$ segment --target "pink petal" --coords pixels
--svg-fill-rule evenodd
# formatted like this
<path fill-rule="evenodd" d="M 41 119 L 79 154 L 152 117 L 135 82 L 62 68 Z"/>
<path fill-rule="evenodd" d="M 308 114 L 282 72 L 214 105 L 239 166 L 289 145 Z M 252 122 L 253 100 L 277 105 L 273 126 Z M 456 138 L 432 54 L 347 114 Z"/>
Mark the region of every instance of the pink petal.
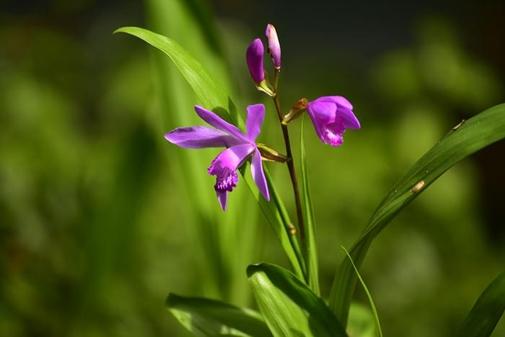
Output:
<path fill-rule="evenodd" d="M 263 169 L 262 165 L 262 161 L 260 152 L 256 149 L 252 156 L 251 169 L 252 176 L 259 190 L 265 199 L 269 202 L 270 198 L 269 191 L 267 181 Z"/>
<path fill-rule="evenodd" d="M 260 133 L 262 124 L 263 124 L 265 113 L 265 108 L 263 104 L 257 104 L 253 105 L 249 105 L 247 108 L 247 122 L 246 120 L 247 135 L 249 139 L 254 142 Z"/>
<path fill-rule="evenodd" d="M 201 118 L 205 121 L 212 126 L 229 134 L 242 141 L 247 141 L 247 139 L 242 133 L 236 126 L 229 123 L 213 112 L 206 109 L 202 107 L 197 105 L 195 106 L 195 110 L 199 116 Z"/>
<path fill-rule="evenodd" d="M 195 148 L 218 147 L 228 147 L 236 144 L 235 138 L 228 134 L 220 130 L 215 129 L 202 126 L 195 126 L 193 127 L 184 127 L 175 129 L 165 134 L 165 139 L 170 142 L 178 146 L 185 148 Z"/>

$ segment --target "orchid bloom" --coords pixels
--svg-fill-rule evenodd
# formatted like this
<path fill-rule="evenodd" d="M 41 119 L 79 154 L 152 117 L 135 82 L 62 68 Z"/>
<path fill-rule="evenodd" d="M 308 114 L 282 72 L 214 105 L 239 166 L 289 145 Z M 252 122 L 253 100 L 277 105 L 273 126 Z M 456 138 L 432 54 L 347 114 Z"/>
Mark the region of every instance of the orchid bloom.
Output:
<path fill-rule="evenodd" d="M 312 120 L 315 130 L 322 142 L 335 147 L 342 146 L 345 129 L 358 129 L 361 127 L 359 121 L 352 111 L 353 108 L 351 103 L 345 98 L 341 96 L 324 96 L 318 98 L 315 100 L 308 103 L 306 108 Z"/>
<path fill-rule="evenodd" d="M 237 169 L 251 157 L 251 172 L 258 189 L 266 200 L 270 199 L 267 182 L 263 171 L 261 155 L 255 142 L 257 137 L 260 133 L 265 113 L 265 108 L 263 104 L 256 104 L 247 106 L 246 131 L 245 135 L 240 129 L 226 121 L 214 113 L 199 106 L 195 106 L 195 110 L 198 116 L 213 127 L 197 126 L 177 128 L 165 134 L 165 139 L 179 147 L 190 148 L 226 147 L 212 162 L 208 169 L 208 173 L 216 177 L 216 182 L 214 186 L 218 200 L 223 210 L 226 210 L 228 192 L 232 192 L 238 181 Z"/>

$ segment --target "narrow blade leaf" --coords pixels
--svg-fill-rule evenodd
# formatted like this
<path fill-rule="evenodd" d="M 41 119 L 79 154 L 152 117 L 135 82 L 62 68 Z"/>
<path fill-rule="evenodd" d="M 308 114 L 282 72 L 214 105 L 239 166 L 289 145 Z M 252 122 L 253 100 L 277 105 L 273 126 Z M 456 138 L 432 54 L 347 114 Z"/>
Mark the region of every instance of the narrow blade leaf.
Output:
<path fill-rule="evenodd" d="M 290 272 L 277 266 L 267 264 L 249 265 L 247 272 L 256 300 L 266 322 L 275 337 L 312 336 L 317 337 L 334 336 L 332 337 L 347 336 L 344 329 L 321 298 L 317 296 L 304 284 Z"/>
<path fill-rule="evenodd" d="M 221 108 L 225 109 L 228 104 L 228 97 L 218 86 L 201 64 L 176 42 L 164 36 L 139 27 L 123 27 L 116 30 L 115 33 L 126 33 L 141 39 L 164 53 L 169 57 L 192 88 L 202 105 L 212 109 Z"/>
<path fill-rule="evenodd" d="M 390 222 L 398 213 L 402 209 L 419 195 L 442 174 L 461 160 L 481 149 L 505 137 L 505 103 L 492 107 L 452 129 L 448 135 L 444 138 L 415 163 L 413 167 L 399 181 L 381 203 L 369 220 L 368 226 L 352 247 L 350 253 L 357 267 L 361 266 L 369 247 L 375 238 Z M 334 279 L 330 296 L 330 306 L 341 322 L 346 324 L 350 304 L 357 278 L 349 259 L 344 259 L 338 268 Z"/>
<path fill-rule="evenodd" d="M 377 329 L 378 332 L 380 337 L 383 337 L 383 335 L 377 310 L 371 294 L 358 269 L 355 265 L 348 251 L 342 246 L 341 248 L 343 249 L 350 262 L 351 263 L 356 274 L 367 296 L 373 314 Z"/>
<path fill-rule="evenodd" d="M 485 337 L 490 336 L 505 310 L 505 272 L 501 272 L 488 286 L 482 293 L 466 318 L 459 330 L 457 337 Z"/>
<path fill-rule="evenodd" d="M 306 268 L 308 272 L 308 285 L 318 296 L 320 292 L 319 285 L 317 248 L 315 234 L 315 222 L 314 218 L 313 205 L 311 200 L 309 183 L 307 171 L 307 164 L 304 141 L 304 124 L 302 119 L 300 131 L 300 154 L 301 166 L 302 188 L 302 196 L 304 221 L 306 228 L 306 242 L 304 254 L 305 258 Z"/>
<path fill-rule="evenodd" d="M 181 324 L 197 336 L 213 337 L 218 336 L 265 337 L 273 336 L 259 313 L 249 309 L 240 308 L 220 301 L 203 298 L 191 297 L 182 297 L 171 293 L 166 300 L 166 304 L 168 308 Z"/>

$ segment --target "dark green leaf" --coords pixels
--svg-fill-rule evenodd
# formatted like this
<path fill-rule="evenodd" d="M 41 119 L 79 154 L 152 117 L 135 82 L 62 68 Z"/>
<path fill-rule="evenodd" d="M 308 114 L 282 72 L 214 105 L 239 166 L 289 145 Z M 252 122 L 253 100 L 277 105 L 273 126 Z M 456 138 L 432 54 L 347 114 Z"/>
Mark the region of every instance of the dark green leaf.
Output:
<path fill-rule="evenodd" d="M 347 336 L 343 328 L 322 299 L 317 296 L 304 284 L 290 272 L 277 266 L 267 264 L 249 265 L 247 272 L 256 300 L 265 320 L 274 336 L 279 337 L 288 337 L 299 336 L 330 337 Z"/>
<path fill-rule="evenodd" d="M 216 336 L 267 337 L 272 336 L 267 326 L 263 320 L 260 314 L 252 310 L 237 307 L 220 301 L 203 298 L 191 297 L 182 297 L 171 293 L 166 300 L 166 305 L 173 315 L 178 319 L 180 323 L 197 336 L 212 337 Z"/>
<path fill-rule="evenodd" d="M 501 272 L 482 293 L 466 318 L 459 330 L 457 337 L 485 337 L 490 336 L 505 310 L 505 272 Z"/>
<path fill-rule="evenodd" d="M 475 152 L 505 137 L 505 104 L 501 104 L 485 111 L 452 129 L 449 134 L 418 160 L 408 172 L 392 189 L 373 214 L 366 229 L 352 247 L 350 253 L 357 267 L 361 266 L 369 247 L 375 238 L 390 222 L 398 213 L 402 209 L 419 195 L 442 174 L 458 162 Z M 357 278 L 350 261 L 345 258 L 338 268 L 334 279 L 330 296 L 330 306 L 341 322 L 347 322 L 349 307 L 354 290 Z"/>

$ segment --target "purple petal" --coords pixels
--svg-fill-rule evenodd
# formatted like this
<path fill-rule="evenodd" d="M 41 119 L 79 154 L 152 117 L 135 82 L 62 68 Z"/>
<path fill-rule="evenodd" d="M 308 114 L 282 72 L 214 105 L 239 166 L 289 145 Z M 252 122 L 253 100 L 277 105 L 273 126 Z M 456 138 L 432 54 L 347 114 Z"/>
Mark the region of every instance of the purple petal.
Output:
<path fill-rule="evenodd" d="M 259 190 L 265 199 L 268 201 L 270 200 L 268 185 L 265 177 L 262 165 L 262 161 L 260 152 L 256 149 L 252 155 L 251 170 L 252 176 L 257 185 Z"/>
<path fill-rule="evenodd" d="M 227 168 L 234 171 L 239 167 L 249 154 L 253 152 L 255 148 L 254 145 L 247 143 L 249 144 L 242 144 L 233 146 L 220 152 L 217 157 L 213 160 L 209 169 L 209 174 L 214 174 L 214 172 L 217 172 L 222 169 Z"/>
<path fill-rule="evenodd" d="M 331 101 L 338 105 L 346 108 L 352 110 L 353 108 L 351 102 L 344 97 L 342 96 L 323 96 L 319 98 L 318 97 L 317 101 Z"/>
<path fill-rule="evenodd" d="M 355 129 L 360 129 L 361 127 L 360 123 L 356 116 L 354 114 L 351 109 L 341 108 L 339 106 L 337 113 L 343 120 L 344 125 L 346 128 Z"/>
<path fill-rule="evenodd" d="M 247 49 L 246 54 L 246 59 L 249 71 L 253 79 L 257 84 L 261 82 L 265 79 L 265 75 L 263 63 L 264 47 L 262 42 L 259 38 L 255 38 L 251 43 Z"/>
<path fill-rule="evenodd" d="M 247 141 L 247 139 L 242 133 L 236 126 L 229 123 L 213 112 L 206 109 L 200 106 L 196 105 L 195 108 L 196 113 L 205 121 L 212 126 L 229 134 L 242 141 Z"/>
<path fill-rule="evenodd" d="M 235 138 L 224 132 L 216 129 L 202 126 L 196 126 L 192 127 L 187 127 L 177 128 L 165 134 L 165 139 L 170 142 L 178 146 L 185 148 L 195 148 L 218 147 L 228 147 L 237 143 Z"/>
<path fill-rule="evenodd" d="M 224 212 L 226 210 L 227 202 L 227 196 L 228 192 L 226 191 L 216 191 L 217 197 L 220 204 Z"/>
<path fill-rule="evenodd" d="M 323 99 L 328 99 L 334 102 L 338 106 L 337 111 L 337 118 L 343 118 L 345 128 L 358 129 L 361 127 L 359 121 L 352 111 L 353 107 L 351 103 L 343 96 L 327 96 Z"/>
<path fill-rule="evenodd" d="M 254 142 L 260 133 L 262 124 L 263 124 L 265 113 L 265 108 L 263 104 L 256 104 L 254 105 L 249 105 L 247 108 L 247 119 L 246 124 L 247 132 L 247 136 L 250 140 Z"/>
<path fill-rule="evenodd" d="M 308 103 L 307 110 L 312 119 L 314 123 L 321 124 L 325 124 L 334 122 L 336 115 L 337 107 L 334 102 L 322 100 L 319 99 Z"/>

